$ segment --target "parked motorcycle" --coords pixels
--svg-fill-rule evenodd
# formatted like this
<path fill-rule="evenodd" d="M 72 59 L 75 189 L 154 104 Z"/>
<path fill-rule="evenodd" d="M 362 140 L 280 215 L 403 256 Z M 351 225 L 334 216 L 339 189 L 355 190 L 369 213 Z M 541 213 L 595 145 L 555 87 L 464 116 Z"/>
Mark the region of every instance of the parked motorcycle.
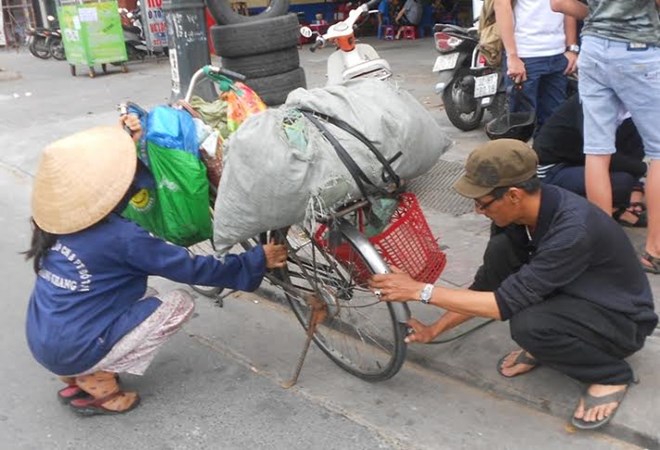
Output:
<path fill-rule="evenodd" d="M 316 40 L 310 49 L 313 53 L 317 49 L 325 46 L 327 42 L 335 44 L 338 50 L 329 56 L 327 64 L 327 85 L 340 84 L 353 78 L 375 78 L 383 80 L 392 77 L 392 72 L 389 64 L 385 59 L 381 58 L 373 47 L 367 44 L 355 43 L 354 28 L 357 21 L 367 15 L 377 13 L 377 10 L 369 10 L 377 5 L 377 1 L 373 0 L 350 11 L 347 19 L 336 23 L 329 27 L 325 34 L 321 35 L 313 31 L 308 27 L 301 27 L 300 32 L 304 37 L 309 39 L 316 34 Z"/>
<path fill-rule="evenodd" d="M 161 56 L 168 56 L 168 51 L 167 47 L 159 47 L 155 48 L 150 51 L 143 31 L 143 26 L 141 13 L 139 7 L 131 12 L 122 7 L 119 12 L 126 19 L 122 21 L 122 27 L 129 61 L 144 60 L 148 55 Z"/>
<path fill-rule="evenodd" d="M 36 57 L 43 59 L 49 59 L 51 55 L 48 42 L 48 36 L 49 30 L 46 28 L 38 27 L 33 29 L 31 28 L 27 29 L 26 34 L 28 35 L 27 42 L 29 51 Z"/>
<path fill-rule="evenodd" d="M 65 52 L 62 40 L 61 30 L 57 21 L 55 17 L 49 15 L 48 19 L 52 27 L 48 30 L 48 34 L 47 41 L 49 50 L 51 55 L 57 60 L 66 60 Z"/>
<path fill-rule="evenodd" d="M 465 28 L 448 24 L 436 24 L 434 28 L 434 40 L 436 49 L 441 53 L 436 59 L 433 69 L 440 76 L 435 88 L 436 93 L 442 96 L 447 117 L 453 125 L 466 132 L 475 129 L 480 125 L 486 110 L 490 111 L 493 117 L 500 117 L 507 109 L 507 97 L 500 67 L 489 66 L 486 59 L 479 51 L 479 37 L 477 28 Z"/>

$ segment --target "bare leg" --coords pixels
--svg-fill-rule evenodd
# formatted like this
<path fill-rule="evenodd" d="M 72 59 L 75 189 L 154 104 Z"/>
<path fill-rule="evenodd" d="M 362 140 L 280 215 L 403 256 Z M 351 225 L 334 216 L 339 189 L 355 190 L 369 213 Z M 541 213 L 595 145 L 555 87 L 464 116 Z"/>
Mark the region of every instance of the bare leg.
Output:
<path fill-rule="evenodd" d="M 587 196 L 589 200 L 608 214 L 611 214 L 612 208 L 612 194 L 611 181 L 609 175 L 609 170 L 611 155 L 594 155 L 586 154 L 585 173 L 585 184 Z"/>
<path fill-rule="evenodd" d="M 647 179 L 647 185 L 645 190 L 648 219 L 648 231 L 645 250 L 655 257 L 660 256 L 660 160 L 652 160 L 650 166 Z"/>

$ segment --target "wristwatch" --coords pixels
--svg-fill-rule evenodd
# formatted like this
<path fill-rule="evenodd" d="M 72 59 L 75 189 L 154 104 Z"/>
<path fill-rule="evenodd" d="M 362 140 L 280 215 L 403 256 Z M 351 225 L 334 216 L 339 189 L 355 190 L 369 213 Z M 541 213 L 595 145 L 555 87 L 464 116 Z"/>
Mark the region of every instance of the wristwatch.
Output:
<path fill-rule="evenodd" d="M 432 296 L 433 288 L 434 290 L 434 285 L 430 284 L 426 284 L 422 290 L 421 289 L 420 297 L 420 301 L 424 304 L 429 304 Z"/>
<path fill-rule="evenodd" d="M 578 54 L 579 54 L 580 50 L 580 46 L 576 44 L 573 44 L 566 47 L 566 51 L 572 52 Z"/>

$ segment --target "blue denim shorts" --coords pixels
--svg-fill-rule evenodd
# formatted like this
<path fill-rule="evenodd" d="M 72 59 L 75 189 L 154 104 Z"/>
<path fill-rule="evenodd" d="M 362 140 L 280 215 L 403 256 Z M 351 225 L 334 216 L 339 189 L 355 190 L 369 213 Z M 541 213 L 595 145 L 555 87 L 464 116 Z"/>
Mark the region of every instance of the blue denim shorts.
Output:
<path fill-rule="evenodd" d="M 617 117 L 622 109 L 629 111 L 644 143 L 646 156 L 652 159 L 660 159 L 660 47 L 650 46 L 644 49 L 629 49 L 628 43 L 591 36 L 583 36 L 580 55 L 578 60 L 579 76 L 579 92 L 584 114 L 584 154 L 611 154 L 615 152 L 615 136 L 617 125 Z"/>

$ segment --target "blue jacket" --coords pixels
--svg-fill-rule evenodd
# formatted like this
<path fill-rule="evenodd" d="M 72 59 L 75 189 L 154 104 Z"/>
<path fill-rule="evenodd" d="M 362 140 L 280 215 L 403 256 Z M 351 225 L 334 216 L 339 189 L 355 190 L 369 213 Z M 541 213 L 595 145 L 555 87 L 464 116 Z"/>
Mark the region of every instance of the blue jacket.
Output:
<path fill-rule="evenodd" d="M 107 219 L 92 227 L 77 233 L 62 236 L 42 259 L 41 266 L 30 300 L 27 317 L 27 340 L 34 357 L 47 369 L 59 375 L 74 375 L 90 369 L 110 351 L 116 342 L 147 318 L 161 303 L 157 298 L 141 299 L 146 291 L 148 275 L 157 275 L 182 283 L 224 287 L 247 291 L 256 290 L 265 274 L 265 256 L 261 246 L 239 255 L 226 255 L 222 260 L 209 256 L 193 256 L 184 248 L 170 244 L 153 236 L 135 224 L 115 214 L 111 214 Z"/>

